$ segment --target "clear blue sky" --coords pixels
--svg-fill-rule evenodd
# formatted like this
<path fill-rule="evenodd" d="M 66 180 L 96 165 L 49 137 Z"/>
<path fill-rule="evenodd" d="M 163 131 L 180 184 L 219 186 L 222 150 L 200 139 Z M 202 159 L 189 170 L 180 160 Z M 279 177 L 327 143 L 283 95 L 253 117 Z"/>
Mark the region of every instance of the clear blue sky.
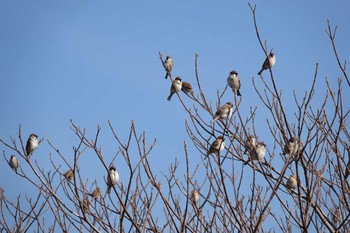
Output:
<path fill-rule="evenodd" d="M 186 81 L 195 84 L 194 65 L 194 54 L 199 53 L 199 71 L 201 82 L 209 100 L 215 105 L 217 90 L 223 91 L 229 71 L 236 69 L 241 77 L 243 101 L 242 111 L 247 113 L 250 105 L 260 105 L 251 83 L 252 76 L 256 77 L 264 58 L 253 29 L 253 19 L 247 1 L 154 1 L 124 2 L 110 1 L 0 1 L 0 71 L 1 83 L 0 88 L 1 128 L 0 137 L 9 141 L 9 134 L 15 137 L 20 123 L 25 140 L 33 132 L 52 142 L 70 159 L 73 154 L 72 147 L 77 144 L 77 139 L 70 129 L 70 119 L 87 130 L 92 138 L 98 124 L 102 126 L 101 142 L 107 162 L 118 149 L 108 127 L 107 119 L 111 121 L 121 139 L 126 139 L 130 123 L 134 119 L 138 132 L 146 131 L 149 143 L 156 137 L 157 145 L 153 153 L 156 159 L 152 161 L 155 172 L 167 172 L 167 168 L 176 156 L 183 158 L 183 141 L 187 140 L 192 158 L 191 167 L 201 162 L 199 155 L 189 141 L 185 131 L 184 123 L 187 116 L 175 95 L 171 102 L 166 101 L 170 85 L 169 80 L 164 80 L 164 71 L 158 57 L 158 52 L 172 56 L 175 61 L 173 75 L 179 75 Z M 277 60 L 274 72 L 279 90 L 283 90 L 283 101 L 289 106 L 293 106 L 292 90 L 300 97 L 310 87 L 315 68 L 315 62 L 319 62 L 319 77 L 317 94 L 325 94 L 324 77 L 328 77 L 334 86 L 340 73 L 333 54 L 330 42 L 325 32 L 327 18 L 339 27 L 336 41 L 340 57 L 349 61 L 350 16 L 348 12 L 350 8 L 350 1 L 253 1 L 257 6 L 257 18 L 262 39 L 267 41 L 269 48 L 273 47 Z M 7 195 L 16 195 L 20 192 L 30 193 L 29 184 L 16 177 L 2 158 L 0 162 L 0 176 L 8 178 L 0 180 L 0 186 L 4 187 Z M 103 168 L 96 170 L 96 160 L 88 152 L 81 161 L 82 172 L 90 179 L 97 178 L 100 185 L 105 188 L 101 177 L 105 174 Z M 47 171 L 51 167 L 48 163 L 51 150 L 45 140 L 33 156 Z M 260 137 L 269 142 L 267 125 L 262 125 L 259 130 Z M 122 180 L 127 171 L 117 164 Z M 292 107 L 286 110 L 291 117 L 296 108 Z M 264 124 L 266 118 L 262 113 L 260 122 Z M 226 95 L 223 100 L 229 100 L 232 96 Z M 0 146 L 1 152 L 6 147 Z"/>

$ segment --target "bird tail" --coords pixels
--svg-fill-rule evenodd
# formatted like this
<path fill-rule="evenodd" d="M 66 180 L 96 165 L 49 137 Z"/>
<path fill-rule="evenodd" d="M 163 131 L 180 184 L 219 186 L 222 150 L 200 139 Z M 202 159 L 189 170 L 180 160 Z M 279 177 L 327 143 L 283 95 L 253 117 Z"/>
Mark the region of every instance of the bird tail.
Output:
<path fill-rule="evenodd" d="M 263 69 L 261 69 L 258 73 L 258 74 L 260 77 L 263 71 Z"/>
<path fill-rule="evenodd" d="M 166 72 L 165 79 L 169 78 L 168 77 L 168 72 Z"/>
<path fill-rule="evenodd" d="M 168 96 L 167 100 L 170 101 L 174 93 L 172 93 Z"/>
<path fill-rule="evenodd" d="M 111 186 L 108 186 L 107 189 L 106 194 L 110 194 L 111 190 Z"/>
<path fill-rule="evenodd" d="M 240 90 L 237 90 L 237 95 L 240 96 L 241 96 Z"/>

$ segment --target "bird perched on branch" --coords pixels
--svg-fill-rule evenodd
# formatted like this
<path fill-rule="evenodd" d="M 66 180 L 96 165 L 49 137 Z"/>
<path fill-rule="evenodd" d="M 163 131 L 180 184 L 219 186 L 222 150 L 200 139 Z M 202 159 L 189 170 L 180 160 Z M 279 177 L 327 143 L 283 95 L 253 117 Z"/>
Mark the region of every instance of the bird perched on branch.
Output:
<path fill-rule="evenodd" d="M 209 155 L 213 153 L 218 153 L 220 152 L 224 149 L 225 145 L 225 141 L 224 137 L 220 135 L 221 136 L 218 136 L 216 140 L 212 143 L 207 153 L 207 155 Z"/>
<path fill-rule="evenodd" d="M 28 157 L 31 155 L 38 146 L 39 144 L 37 138 L 38 136 L 36 134 L 32 133 L 29 137 L 27 141 L 26 148 L 26 153 Z"/>
<path fill-rule="evenodd" d="M 74 173 L 72 169 L 69 169 L 64 175 L 66 180 L 69 181 L 67 180 L 72 180 L 74 177 Z"/>
<path fill-rule="evenodd" d="M 271 51 L 268 57 L 269 58 L 266 58 L 263 64 L 261 69 L 258 74 L 259 75 L 261 75 L 263 71 L 273 67 L 274 66 L 276 62 L 276 58 L 273 52 Z"/>
<path fill-rule="evenodd" d="M 215 121 L 220 118 L 221 119 L 225 119 L 225 120 L 230 118 L 232 116 L 233 110 L 233 104 L 231 102 L 227 102 L 227 103 L 220 107 L 215 114 L 213 118 L 214 118 L 214 122 Z"/>
<path fill-rule="evenodd" d="M 194 95 L 192 87 L 190 83 L 183 81 L 182 84 L 181 90 L 188 95 L 191 95 L 193 97 Z"/>
<path fill-rule="evenodd" d="M 95 200 L 101 196 L 101 193 L 100 188 L 97 187 L 92 193 L 91 195 L 93 200 L 97 201 Z"/>
<path fill-rule="evenodd" d="M 174 81 L 172 83 L 170 90 L 170 94 L 167 99 L 169 101 L 170 101 L 173 95 L 181 90 L 182 86 L 182 79 L 180 77 L 176 77 Z"/>
<path fill-rule="evenodd" d="M 166 56 L 166 58 L 163 64 L 164 64 L 164 67 L 166 71 L 165 79 L 167 79 L 169 74 L 172 70 L 173 66 L 173 58 L 172 60 L 171 56 Z"/>
<path fill-rule="evenodd" d="M 18 163 L 18 161 L 16 157 L 14 156 L 16 155 L 11 155 L 11 157 L 9 161 L 9 164 L 12 169 L 17 173 Z"/>
<path fill-rule="evenodd" d="M 117 171 L 115 166 L 113 165 L 111 165 L 109 169 L 109 172 L 107 178 L 107 192 L 105 193 L 110 194 L 111 190 L 111 189 L 114 185 L 118 183 L 119 179 L 119 175 Z"/>
<path fill-rule="evenodd" d="M 291 175 L 287 181 L 286 184 L 287 188 L 291 190 L 295 190 L 297 187 L 297 180 L 295 175 Z"/>
<path fill-rule="evenodd" d="M 247 139 L 245 143 L 245 150 L 244 154 L 246 154 L 248 152 L 249 155 L 255 148 L 256 144 L 256 137 L 254 135 L 250 135 Z"/>
<path fill-rule="evenodd" d="M 266 151 L 266 146 L 264 142 L 259 142 L 255 147 L 251 154 L 251 158 L 252 160 L 256 160 L 260 161 L 265 157 Z"/>
<path fill-rule="evenodd" d="M 191 196 L 191 200 L 193 204 L 193 205 L 197 206 L 199 199 L 199 194 L 197 190 L 195 188 L 192 192 Z"/>
<path fill-rule="evenodd" d="M 240 78 L 236 75 L 238 75 L 237 71 L 233 70 L 234 71 L 231 71 L 227 79 L 227 83 L 231 88 L 233 92 L 239 96 L 241 96 L 240 89 L 241 85 Z"/>
<path fill-rule="evenodd" d="M 284 147 L 283 152 L 282 154 L 284 155 L 288 154 L 289 155 L 293 155 L 295 151 L 295 141 L 294 137 L 291 137 L 287 142 Z"/>

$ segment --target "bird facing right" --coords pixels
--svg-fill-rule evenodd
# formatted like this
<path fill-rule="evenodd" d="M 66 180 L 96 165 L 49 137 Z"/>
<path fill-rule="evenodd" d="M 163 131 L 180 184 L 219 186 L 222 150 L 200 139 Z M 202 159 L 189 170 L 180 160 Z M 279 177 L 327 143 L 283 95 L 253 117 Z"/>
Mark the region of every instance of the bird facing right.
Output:
<path fill-rule="evenodd" d="M 207 153 L 207 155 L 209 155 L 213 153 L 218 153 L 220 152 L 224 149 L 225 145 L 225 141 L 224 137 L 220 135 L 221 136 L 218 136 L 216 140 L 212 143 Z"/>
<path fill-rule="evenodd" d="M 266 146 L 264 142 L 259 142 L 256 146 L 254 150 L 253 150 L 251 154 L 251 158 L 252 160 L 256 160 L 261 161 L 265 156 L 266 150 Z"/>
<path fill-rule="evenodd" d="M 238 75 L 237 71 L 233 70 L 234 71 L 231 71 L 227 79 L 227 83 L 231 88 L 233 92 L 239 96 L 241 96 L 240 89 L 241 85 L 240 78 L 236 75 Z"/>
<path fill-rule="evenodd" d="M 269 58 L 266 58 L 263 64 L 261 69 L 258 74 L 259 75 L 261 75 L 263 71 L 273 67 L 274 66 L 276 62 L 276 58 L 273 52 L 271 51 L 268 57 Z"/>
<path fill-rule="evenodd" d="M 37 138 L 38 136 L 36 134 L 32 133 L 29 137 L 27 141 L 26 147 L 26 151 L 28 158 L 31 155 L 38 146 L 39 144 Z"/>
<path fill-rule="evenodd" d="M 115 166 L 113 165 L 111 165 L 109 169 L 109 172 L 107 178 L 107 192 L 105 193 L 110 194 L 112 188 L 119 180 L 119 175 L 117 171 Z"/>
<path fill-rule="evenodd" d="M 172 83 L 170 90 L 170 94 L 167 99 L 169 101 L 170 101 L 173 95 L 181 90 L 182 86 L 182 79 L 180 77 L 176 77 L 174 81 Z"/>

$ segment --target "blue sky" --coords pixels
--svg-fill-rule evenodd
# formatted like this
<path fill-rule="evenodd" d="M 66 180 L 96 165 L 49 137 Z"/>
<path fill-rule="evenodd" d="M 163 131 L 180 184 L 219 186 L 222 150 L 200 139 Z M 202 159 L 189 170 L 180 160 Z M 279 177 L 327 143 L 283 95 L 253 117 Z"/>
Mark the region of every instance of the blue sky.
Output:
<path fill-rule="evenodd" d="M 141 1 L 137 2 L 97 1 L 0 1 L 0 60 L 1 68 L 0 107 L 2 112 L 0 137 L 9 141 L 9 135 L 15 136 L 21 123 L 24 139 L 33 131 L 41 138 L 48 139 L 71 159 L 73 154 L 72 147 L 76 145 L 77 139 L 70 129 L 70 119 L 88 131 L 88 135 L 93 137 L 98 124 L 102 127 L 101 142 L 107 162 L 117 150 L 117 145 L 110 132 L 107 121 L 111 121 L 115 129 L 122 139 L 126 139 L 130 124 L 133 119 L 139 132 L 146 131 L 149 143 L 157 137 L 157 143 L 154 153 L 153 166 L 156 172 L 165 171 L 176 156 L 183 158 L 183 140 L 188 141 L 193 169 L 200 161 L 199 154 L 190 143 L 186 134 L 184 123 L 187 116 L 175 95 L 171 102 L 166 101 L 170 86 L 169 80 L 164 80 L 164 71 L 159 59 L 158 52 L 172 56 L 174 60 L 173 74 L 195 85 L 194 60 L 195 53 L 199 53 L 199 73 L 202 85 L 208 99 L 215 105 L 217 90 L 223 91 L 229 71 L 236 69 L 241 77 L 243 102 L 241 111 L 248 114 L 249 106 L 259 106 L 261 125 L 258 134 L 269 143 L 265 113 L 252 86 L 251 79 L 257 75 L 265 56 L 259 45 L 254 31 L 252 15 L 246 1 L 226 1 L 219 3 L 212 1 Z M 257 6 L 257 18 L 261 37 L 276 54 L 277 62 L 274 71 L 278 88 L 283 91 L 283 102 L 290 107 L 286 110 L 291 118 L 295 110 L 292 93 L 294 89 L 299 97 L 311 86 L 316 61 L 319 63 L 319 77 L 317 94 L 325 94 L 324 77 L 328 77 L 334 86 L 340 73 L 332 51 L 330 42 L 325 32 L 327 17 L 333 26 L 339 25 L 336 42 L 341 58 L 349 60 L 350 49 L 348 42 L 350 34 L 348 10 L 350 5 L 348 1 L 253 1 Z M 0 184 L 9 195 L 16 195 L 30 185 L 14 176 L 8 177 L 11 172 L 5 161 L 0 161 L 0 176 L 9 178 L 0 180 Z M 95 170 L 96 159 L 90 157 L 81 159 L 81 167 L 87 178 L 98 177 L 100 185 L 104 188 L 102 181 L 104 170 Z M 50 146 L 45 140 L 34 156 L 44 168 L 48 169 Z M 128 172 L 116 166 L 122 175 Z M 230 100 L 231 95 L 226 94 L 223 100 Z M 8 157 L 10 152 L 1 146 Z M 14 188 L 13 182 L 20 184 Z"/>

